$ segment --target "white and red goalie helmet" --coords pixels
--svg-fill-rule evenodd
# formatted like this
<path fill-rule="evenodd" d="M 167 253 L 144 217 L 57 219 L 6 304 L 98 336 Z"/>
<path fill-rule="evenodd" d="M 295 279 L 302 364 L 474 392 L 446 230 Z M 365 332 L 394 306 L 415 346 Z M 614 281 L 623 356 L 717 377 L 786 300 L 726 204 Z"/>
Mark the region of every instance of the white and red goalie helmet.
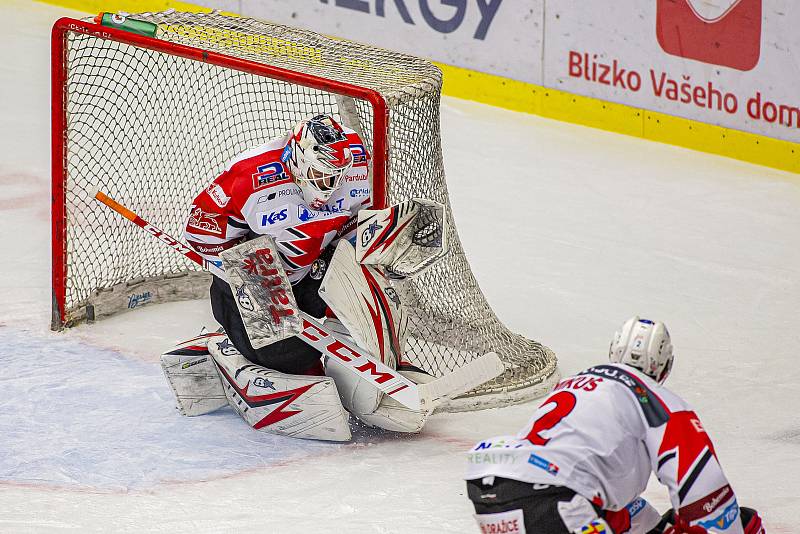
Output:
<path fill-rule="evenodd" d="M 338 188 L 353 164 L 354 159 L 350 149 L 348 138 L 342 127 L 329 115 L 317 115 L 297 124 L 289 134 L 288 141 L 281 158 L 301 190 L 308 206 L 315 209 L 323 205 Z"/>

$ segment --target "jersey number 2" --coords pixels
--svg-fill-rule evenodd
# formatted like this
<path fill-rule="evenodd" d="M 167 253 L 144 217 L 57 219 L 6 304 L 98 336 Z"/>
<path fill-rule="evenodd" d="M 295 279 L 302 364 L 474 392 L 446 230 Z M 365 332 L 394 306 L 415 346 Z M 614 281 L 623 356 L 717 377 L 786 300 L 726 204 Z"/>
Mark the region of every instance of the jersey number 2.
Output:
<path fill-rule="evenodd" d="M 576 402 L 576 396 L 571 392 L 565 390 L 550 396 L 540 408 L 546 405 L 554 403 L 556 405 L 552 410 L 540 417 L 534 422 L 531 430 L 525 438 L 535 445 L 543 446 L 547 444 L 550 439 L 541 437 L 540 433 L 551 429 L 555 426 L 574 409 Z"/>

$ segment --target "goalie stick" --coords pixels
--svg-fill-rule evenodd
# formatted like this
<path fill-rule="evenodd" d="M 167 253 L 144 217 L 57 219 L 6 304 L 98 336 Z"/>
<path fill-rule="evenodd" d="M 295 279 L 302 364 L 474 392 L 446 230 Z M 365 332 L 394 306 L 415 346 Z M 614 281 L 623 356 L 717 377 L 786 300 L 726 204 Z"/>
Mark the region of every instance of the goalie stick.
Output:
<path fill-rule="evenodd" d="M 443 399 L 456 396 L 494 378 L 504 371 L 504 366 L 495 352 L 489 352 L 448 374 L 425 384 L 417 384 L 374 358 L 362 349 L 340 337 L 315 319 L 301 311 L 303 328 L 298 337 L 327 356 L 334 358 L 345 364 L 347 368 L 405 406 L 413 410 L 432 411 Z M 174 250 L 218 277 L 227 281 L 226 275 L 221 265 L 206 260 L 196 252 L 142 218 L 134 212 L 98 190 L 93 195 L 95 199 L 141 228 Z"/>

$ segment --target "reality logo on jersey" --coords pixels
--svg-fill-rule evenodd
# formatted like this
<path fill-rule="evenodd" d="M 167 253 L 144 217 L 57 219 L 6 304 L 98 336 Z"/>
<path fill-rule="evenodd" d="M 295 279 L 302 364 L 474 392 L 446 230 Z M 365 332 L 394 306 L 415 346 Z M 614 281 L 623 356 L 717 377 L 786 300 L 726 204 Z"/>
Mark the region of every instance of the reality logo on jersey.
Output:
<path fill-rule="evenodd" d="M 256 190 L 269 186 L 270 184 L 289 179 L 282 164 L 279 162 L 272 162 L 258 166 L 256 172 L 252 174 L 253 182 L 253 189 Z"/>

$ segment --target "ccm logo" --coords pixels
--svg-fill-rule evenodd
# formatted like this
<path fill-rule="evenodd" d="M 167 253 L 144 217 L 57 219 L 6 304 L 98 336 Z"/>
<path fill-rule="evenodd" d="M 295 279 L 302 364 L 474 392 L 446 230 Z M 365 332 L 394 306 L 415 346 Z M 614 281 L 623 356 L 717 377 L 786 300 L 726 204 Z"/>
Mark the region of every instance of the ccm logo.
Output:
<path fill-rule="evenodd" d="M 172 238 L 161 230 L 149 224 L 144 226 L 144 230 L 150 233 L 157 238 L 172 248 L 184 254 L 191 251 L 191 249 Z"/>
<path fill-rule="evenodd" d="M 382 384 L 391 380 L 395 377 L 391 374 L 378 371 L 374 362 L 370 361 L 363 355 L 351 349 L 338 340 L 333 339 L 325 345 L 325 350 L 345 363 L 351 363 L 354 368 L 372 379 L 374 383 Z M 304 329 L 300 334 L 315 343 L 325 343 L 327 339 L 332 337 L 329 334 L 318 328 L 304 319 Z M 365 360 L 359 365 L 355 364 L 360 360 Z"/>

